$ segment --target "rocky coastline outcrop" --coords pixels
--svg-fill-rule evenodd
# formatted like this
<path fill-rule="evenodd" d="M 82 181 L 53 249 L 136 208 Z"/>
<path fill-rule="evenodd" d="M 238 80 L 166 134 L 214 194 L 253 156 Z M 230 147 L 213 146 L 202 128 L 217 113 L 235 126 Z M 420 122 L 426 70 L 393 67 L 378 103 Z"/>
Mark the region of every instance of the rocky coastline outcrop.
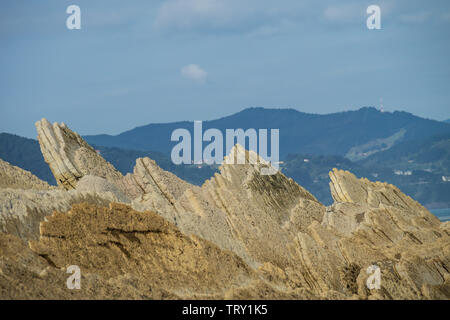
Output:
<path fill-rule="evenodd" d="M 349 172 L 335 169 L 330 172 L 330 190 L 335 203 L 325 207 L 310 193 L 281 172 L 271 175 L 260 174 L 271 166 L 253 152 L 236 145 L 226 157 L 218 172 L 201 186 L 195 186 L 162 169 L 151 158 L 138 158 L 133 172 L 124 176 L 105 160 L 76 133 L 63 124 L 51 124 L 44 119 L 36 123 L 41 150 L 57 181 L 58 188 L 51 187 L 30 174 L 0 163 L 0 176 L 7 176 L 0 185 L 0 299 L 43 298 L 68 299 L 75 298 L 174 299 L 450 299 L 450 229 L 448 223 L 442 223 L 424 207 L 392 185 L 358 178 Z M 65 287 L 65 268 L 76 264 L 82 271 L 82 289 L 73 292 Z M 380 271 L 380 286 L 375 288 L 367 284 L 374 268 Z M 248 160 L 245 164 L 230 164 L 230 157 L 241 157 Z"/>

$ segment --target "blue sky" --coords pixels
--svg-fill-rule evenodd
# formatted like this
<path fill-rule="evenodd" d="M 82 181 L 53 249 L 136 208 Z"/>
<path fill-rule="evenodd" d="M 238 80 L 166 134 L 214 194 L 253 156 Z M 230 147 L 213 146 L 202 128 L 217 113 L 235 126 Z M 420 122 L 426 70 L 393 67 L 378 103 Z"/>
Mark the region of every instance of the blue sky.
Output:
<path fill-rule="evenodd" d="M 45 116 L 51 121 L 64 122 L 81 134 L 118 133 L 143 124 L 181 120 L 206 120 L 228 115 L 248 107 L 294 108 L 304 112 L 327 113 L 353 109 L 378 104 L 382 96 L 386 110 L 403 110 L 428 118 L 443 120 L 450 117 L 450 1 L 400 0 L 383 1 L 283 0 L 183 0 L 121 1 L 117 0 L 45 1 L 2 0 L 0 6 L 0 130 L 35 138 L 34 122 Z M 382 30 L 368 30 L 366 26 L 366 8 L 372 4 L 381 6 Z M 81 7 L 81 30 L 67 30 L 66 25 L 66 9 L 71 3 Z"/>

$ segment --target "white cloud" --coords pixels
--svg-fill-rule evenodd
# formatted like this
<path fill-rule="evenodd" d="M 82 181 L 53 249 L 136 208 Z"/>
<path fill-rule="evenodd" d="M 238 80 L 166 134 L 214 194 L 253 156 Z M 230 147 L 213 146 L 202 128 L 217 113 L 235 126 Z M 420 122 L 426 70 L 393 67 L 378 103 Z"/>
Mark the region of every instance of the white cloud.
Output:
<path fill-rule="evenodd" d="M 184 66 L 181 70 L 181 75 L 186 78 L 189 79 L 193 80 L 200 83 L 204 83 L 205 82 L 208 75 L 208 73 L 199 66 L 196 64 L 189 64 L 191 65 Z"/>
<path fill-rule="evenodd" d="M 297 20 L 299 15 L 308 13 L 305 10 L 305 1 L 289 1 L 290 5 L 286 5 L 282 6 L 278 3 L 273 1 L 251 0 L 241 1 L 243 0 L 166 0 L 159 8 L 154 22 L 154 26 L 157 30 L 164 31 L 189 32 L 227 32 L 250 33 L 256 31 L 261 31 L 265 35 L 269 29 L 272 33 L 274 29 L 284 25 L 284 21 L 289 20 Z"/>
<path fill-rule="evenodd" d="M 206 25 L 219 26 L 230 22 L 233 17 L 232 11 L 228 3 L 222 0 L 171 0 L 165 2 L 159 9 L 155 22 L 155 26 L 160 29 L 179 29 L 177 30 L 194 29 Z"/>

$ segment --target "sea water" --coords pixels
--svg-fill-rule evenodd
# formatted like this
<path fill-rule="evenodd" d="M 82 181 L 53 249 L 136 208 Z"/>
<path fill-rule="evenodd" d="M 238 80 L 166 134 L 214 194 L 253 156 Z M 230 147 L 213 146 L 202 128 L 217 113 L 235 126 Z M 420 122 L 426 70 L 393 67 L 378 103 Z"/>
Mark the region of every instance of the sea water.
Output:
<path fill-rule="evenodd" d="M 434 209 L 429 211 L 434 214 L 436 216 L 442 221 L 444 222 L 446 221 L 450 221 L 450 208 L 445 208 L 447 209 Z"/>

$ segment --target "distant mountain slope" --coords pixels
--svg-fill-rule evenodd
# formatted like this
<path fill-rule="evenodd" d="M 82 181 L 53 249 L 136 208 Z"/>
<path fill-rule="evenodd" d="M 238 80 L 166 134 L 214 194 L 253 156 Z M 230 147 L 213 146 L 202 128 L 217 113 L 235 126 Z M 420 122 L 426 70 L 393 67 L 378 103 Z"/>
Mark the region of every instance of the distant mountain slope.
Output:
<path fill-rule="evenodd" d="M 442 175 L 450 175 L 450 134 L 441 135 L 410 141 L 406 141 L 399 143 L 388 150 L 372 155 L 360 163 L 365 167 L 384 166 L 399 170 L 421 170 L 438 173 Z"/>
<path fill-rule="evenodd" d="M 450 134 L 420 140 L 404 142 L 361 161 L 353 162 L 343 156 L 335 155 L 303 155 L 299 154 L 287 156 L 281 168 L 283 173 L 292 178 L 298 183 L 311 191 L 318 200 L 325 204 L 332 204 L 329 186 L 328 172 L 334 168 L 349 170 L 358 176 L 391 183 L 397 186 L 404 192 L 425 205 L 438 208 L 450 207 L 450 183 L 442 180 L 443 175 L 450 175 Z M 93 146 L 100 152 L 102 156 L 124 174 L 132 171 L 138 157 L 150 157 L 162 168 L 193 184 L 200 185 L 216 173 L 217 166 L 174 165 L 168 156 L 160 152 L 127 150 L 100 146 Z M 29 171 L 46 181 L 54 184 L 55 182 L 47 164 L 43 160 L 37 141 L 3 133 L 0 137 L 0 158 Z M 396 175 L 395 170 L 406 171 L 411 171 L 411 175 Z"/>
<path fill-rule="evenodd" d="M 450 125 L 442 122 L 421 118 L 405 112 L 381 112 L 372 107 L 367 107 L 357 110 L 323 115 L 302 113 L 293 109 L 277 109 L 249 108 L 235 114 L 215 120 L 203 122 L 203 132 L 209 128 L 216 128 L 222 131 L 225 137 L 225 129 L 249 128 L 262 129 L 280 129 L 280 157 L 283 158 L 289 154 L 345 155 L 351 150 L 351 154 L 359 158 L 384 150 L 401 141 L 407 141 L 442 134 L 450 133 Z M 171 142 L 170 138 L 173 131 L 178 128 L 185 128 L 193 134 L 193 123 L 185 121 L 165 124 L 151 124 L 133 129 L 115 136 L 107 135 L 84 136 L 88 143 L 98 145 L 138 150 L 150 150 L 162 152 L 168 155 L 176 142 Z"/>
<path fill-rule="evenodd" d="M 443 122 L 450 123 L 450 119 L 448 119 Z"/>
<path fill-rule="evenodd" d="M 55 186 L 56 182 L 48 166 L 45 162 L 39 147 L 37 140 L 29 139 L 15 135 L 6 133 L 0 133 L 0 158 L 14 165 L 31 172 L 39 178 Z"/>

